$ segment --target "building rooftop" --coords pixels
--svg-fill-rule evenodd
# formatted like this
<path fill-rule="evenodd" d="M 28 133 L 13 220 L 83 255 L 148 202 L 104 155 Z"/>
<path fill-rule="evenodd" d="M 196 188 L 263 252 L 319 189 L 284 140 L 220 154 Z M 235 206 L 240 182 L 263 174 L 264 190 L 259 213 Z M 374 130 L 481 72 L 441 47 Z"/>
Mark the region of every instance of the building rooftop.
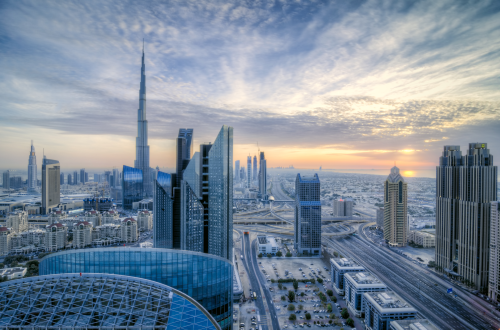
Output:
<path fill-rule="evenodd" d="M 364 293 L 365 299 L 371 303 L 381 312 L 388 312 L 392 313 L 397 312 L 417 312 L 415 308 L 414 308 L 393 291 L 386 291 L 384 292 L 372 292 Z"/>
<path fill-rule="evenodd" d="M 12 275 L 17 273 L 21 273 L 25 271 L 26 269 L 27 268 L 17 267 L 12 267 L 14 268 L 10 268 L 0 269 L 0 275 L 3 276 L 7 276 Z"/>
<path fill-rule="evenodd" d="M 130 220 L 130 221 L 135 222 L 136 222 L 136 220 L 132 218 L 127 218 L 125 219 L 121 222 L 126 222 Z"/>
<path fill-rule="evenodd" d="M 332 258 L 329 260 L 339 268 L 344 268 L 355 269 L 364 270 L 364 267 L 359 264 L 353 260 L 352 259 L 344 258 Z"/>
<path fill-rule="evenodd" d="M 353 282 L 357 284 L 364 285 L 362 284 L 371 285 L 375 284 L 378 285 L 382 285 L 386 288 L 386 285 L 376 277 L 370 273 L 365 271 L 366 272 L 349 273 L 345 274 L 346 278 L 352 279 Z"/>
<path fill-rule="evenodd" d="M 396 330 L 441 330 L 437 327 L 427 319 L 411 319 L 409 320 L 397 320 L 391 321 L 391 327 L 392 327 Z"/>
<path fill-rule="evenodd" d="M 266 236 L 262 235 L 258 235 L 257 237 L 259 245 L 260 244 L 267 244 L 267 241 Z"/>

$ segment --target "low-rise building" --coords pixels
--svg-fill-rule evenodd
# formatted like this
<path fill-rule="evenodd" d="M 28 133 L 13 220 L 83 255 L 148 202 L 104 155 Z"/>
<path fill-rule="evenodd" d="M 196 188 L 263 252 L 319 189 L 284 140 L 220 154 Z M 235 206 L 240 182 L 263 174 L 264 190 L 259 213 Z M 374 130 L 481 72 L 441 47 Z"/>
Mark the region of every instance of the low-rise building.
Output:
<path fill-rule="evenodd" d="M 45 251 L 56 251 L 65 248 L 67 240 L 68 228 L 60 223 L 55 223 L 46 227 L 45 236 Z"/>
<path fill-rule="evenodd" d="M 384 292 L 372 292 L 364 293 L 365 309 L 365 325 L 367 330 L 389 330 L 391 322 L 395 320 L 415 319 L 418 311 L 410 305 L 404 300 L 392 291 L 386 291 Z"/>
<path fill-rule="evenodd" d="M 133 242 L 137 241 L 138 237 L 138 230 L 137 221 L 132 218 L 128 218 L 122 221 L 121 230 L 121 239 L 125 242 Z"/>
<path fill-rule="evenodd" d="M 11 232 L 9 228 L 5 227 L 0 227 L 0 256 L 2 255 L 6 255 L 9 253 L 11 244 L 10 242 L 12 233 Z"/>
<path fill-rule="evenodd" d="M 271 236 L 261 235 L 257 235 L 257 240 L 258 252 L 263 254 L 264 255 L 270 254 L 272 255 L 276 255 L 276 254 L 279 250 L 279 248 L 275 238 Z"/>
<path fill-rule="evenodd" d="M 423 246 L 425 248 L 435 247 L 435 235 L 432 233 L 424 231 L 410 231 L 408 241 L 410 242 L 414 242 L 415 244 Z"/>
<path fill-rule="evenodd" d="M 81 220 L 92 224 L 93 227 L 96 227 L 101 225 L 102 223 L 101 218 L 101 214 L 97 211 L 88 211 L 87 213 L 86 211 L 82 219 Z"/>
<path fill-rule="evenodd" d="M 121 236 L 121 232 L 120 225 L 110 224 L 105 224 L 94 228 L 93 232 L 93 238 L 92 245 L 99 247 L 100 246 L 107 246 L 112 245 L 118 243 L 122 241 Z"/>
<path fill-rule="evenodd" d="M 411 319 L 409 320 L 398 320 L 392 321 L 390 326 L 390 330 L 441 330 L 427 319 Z"/>
<path fill-rule="evenodd" d="M 361 272 L 349 272 L 344 275 L 345 287 L 346 292 L 345 293 L 348 309 L 357 317 L 361 317 L 364 313 L 364 305 L 363 297 L 365 292 L 379 292 L 387 290 L 387 286 L 372 274 L 366 271 Z"/>
<path fill-rule="evenodd" d="M 25 231 L 28 230 L 28 213 L 25 211 L 18 211 L 14 212 L 10 212 L 8 215 L 7 213 L 6 222 L 6 227 L 10 228 L 12 232 L 20 233 Z"/>
<path fill-rule="evenodd" d="M 140 231 L 147 231 L 152 230 L 153 226 L 153 220 L 152 213 L 147 210 L 143 210 L 138 212 L 137 219 L 138 227 Z"/>
<path fill-rule="evenodd" d="M 365 268 L 352 260 L 345 258 L 330 258 L 331 270 L 331 279 L 332 285 L 335 291 L 340 295 L 344 295 L 345 291 L 344 274 L 351 272 L 355 272 L 364 271 Z"/>
<path fill-rule="evenodd" d="M 7 277 L 7 279 L 12 280 L 10 279 L 22 278 L 26 274 L 27 270 L 26 268 L 18 267 L 14 267 L 12 268 L 8 268 L 0 269 L 0 276 L 3 277 Z"/>
<path fill-rule="evenodd" d="M 81 221 L 74 225 L 73 228 L 73 247 L 76 248 L 84 248 L 92 244 L 92 231 L 93 227 L 92 224 L 86 221 Z"/>

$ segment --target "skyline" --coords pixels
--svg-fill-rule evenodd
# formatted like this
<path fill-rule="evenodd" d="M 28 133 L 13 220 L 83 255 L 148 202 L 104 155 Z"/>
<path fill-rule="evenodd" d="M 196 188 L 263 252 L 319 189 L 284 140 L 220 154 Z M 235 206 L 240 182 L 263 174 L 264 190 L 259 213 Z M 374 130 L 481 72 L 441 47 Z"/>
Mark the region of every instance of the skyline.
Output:
<path fill-rule="evenodd" d="M 353 4 L 296 3 L 226 4 L 219 2 L 152 4 L 148 6 L 111 4 L 107 6 L 67 3 L 62 6 L 20 2 L 6 2 L 0 9 L 5 19 L 0 22 L 1 54 L 0 127 L 2 133 L 1 153 L 0 168 L 26 169 L 31 139 L 39 155 L 59 160 L 63 169 L 133 166 L 142 39 L 145 39 L 150 154 L 152 167 L 175 167 L 175 138 L 179 127 L 194 128 L 194 149 L 213 138 L 222 125 L 234 126 L 234 160 L 244 161 L 244 157 L 257 155 L 258 147 L 268 155 L 268 167 L 293 165 L 297 168 L 330 168 L 391 169 L 395 160 L 402 170 L 431 169 L 438 165 L 443 145 L 467 146 L 471 142 L 487 143 L 493 155 L 500 154 L 500 94 L 498 90 L 500 39 L 500 4 L 485 1 L 471 5 L 443 1 L 438 4 L 425 1 L 413 3 L 366 1 Z"/>

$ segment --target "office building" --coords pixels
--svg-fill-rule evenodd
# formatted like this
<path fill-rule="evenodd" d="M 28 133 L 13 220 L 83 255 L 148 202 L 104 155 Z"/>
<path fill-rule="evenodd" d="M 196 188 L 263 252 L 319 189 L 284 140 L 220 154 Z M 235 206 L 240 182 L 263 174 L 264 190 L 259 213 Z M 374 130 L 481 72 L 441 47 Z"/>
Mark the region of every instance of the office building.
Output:
<path fill-rule="evenodd" d="M 345 291 L 345 283 L 344 274 L 351 272 L 360 272 L 365 270 L 364 267 L 352 260 L 342 257 L 330 258 L 331 272 L 331 279 L 332 285 L 335 291 L 340 295 L 344 295 Z"/>
<path fill-rule="evenodd" d="M 406 246 L 407 242 L 408 225 L 407 216 L 407 185 L 400 173 L 399 168 L 394 166 L 384 184 L 384 238 L 389 245 L 399 247 Z"/>
<path fill-rule="evenodd" d="M 67 238 L 68 232 L 68 228 L 60 223 L 54 223 L 47 226 L 45 231 L 45 240 L 44 242 L 46 252 L 52 252 L 57 251 L 66 247 Z M 75 235 L 73 236 L 73 243 L 75 239 Z"/>
<path fill-rule="evenodd" d="M 22 187 L 22 180 L 20 176 L 10 176 L 9 181 L 10 181 L 9 186 L 10 184 L 10 189 L 21 189 Z"/>
<path fill-rule="evenodd" d="M 239 181 L 241 182 L 245 182 L 246 180 L 245 181 L 246 175 L 245 169 L 244 167 L 240 167 L 240 177 Z"/>
<path fill-rule="evenodd" d="M 133 203 L 141 201 L 143 198 L 143 191 L 144 193 L 143 184 L 143 173 L 141 169 L 129 167 L 124 165 L 123 167 L 122 186 L 122 195 L 123 200 L 122 205 L 124 209 L 133 209 Z"/>
<path fill-rule="evenodd" d="M 247 158 L 247 183 L 246 187 L 249 188 L 251 188 L 252 174 L 252 158 L 253 157 L 249 156 Z"/>
<path fill-rule="evenodd" d="M 489 262 L 489 278 L 488 295 L 493 302 L 500 302 L 500 203 L 496 201 L 491 203 L 490 217 L 491 225 L 490 229 Z"/>
<path fill-rule="evenodd" d="M 240 180 L 240 162 L 241 161 L 237 160 L 235 162 L 235 174 L 234 178 L 236 182 L 239 182 Z"/>
<path fill-rule="evenodd" d="M 84 184 L 87 182 L 86 177 L 87 171 L 86 173 L 85 169 L 80 169 L 80 182 Z"/>
<path fill-rule="evenodd" d="M 426 319 L 408 319 L 406 320 L 394 320 L 390 322 L 390 330 L 442 330 L 433 324 L 433 323 Z"/>
<path fill-rule="evenodd" d="M 78 171 L 74 171 L 73 174 L 72 179 L 73 185 L 78 185 L 79 181 L 79 176 Z"/>
<path fill-rule="evenodd" d="M 364 292 L 381 292 L 386 290 L 387 286 L 372 274 L 365 271 L 363 272 L 349 272 L 344 274 L 345 292 L 346 300 L 349 311 L 357 317 L 363 316 L 365 304 L 364 299 Z"/>
<path fill-rule="evenodd" d="M 200 144 L 200 163 L 199 161 L 200 168 L 199 172 L 200 174 L 199 178 L 200 180 L 199 187 L 201 195 L 199 196 L 202 204 L 204 208 L 203 223 L 203 252 L 209 253 L 209 160 L 209 153 L 213 144 L 209 143 L 207 144 Z"/>
<path fill-rule="evenodd" d="M 409 232 L 408 241 L 421 246 L 424 248 L 428 248 L 435 247 L 435 233 L 430 232 L 426 231 L 420 231 L 414 230 Z"/>
<path fill-rule="evenodd" d="M 259 192 L 263 200 L 267 200 L 267 165 L 265 157 L 264 152 L 260 152 L 260 159 L 259 180 Z"/>
<path fill-rule="evenodd" d="M 376 220 L 377 228 L 381 230 L 383 230 L 384 224 L 384 208 L 382 207 L 378 207 L 376 211 Z"/>
<path fill-rule="evenodd" d="M 8 170 L 4 172 L 3 173 L 3 188 L 6 189 L 10 189 L 10 171 Z"/>
<path fill-rule="evenodd" d="M 353 201 L 350 197 L 346 199 L 341 199 L 333 201 L 333 216 L 336 217 L 352 217 L 353 213 Z"/>
<path fill-rule="evenodd" d="M 253 160 L 253 170 L 252 181 L 258 181 L 258 171 L 257 160 L 257 156 L 254 155 Z"/>
<path fill-rule="evenodd" d="M 386 291 L 384 292 L 372 292 L 364 293 L 365 309 L 365 325 L 367 330 L 389 330 L 390 328 L 391 321 L 396 320 L 415 319 L 417 315 L 417 310 L 410 305 L 393 291 Z"/>
<path fill-rule="evenodd" d="M 215 330 L 221 328 L 206 310 L 191 297 L 167 285 L 131 276 L 108 274 L 76 273 L 78 274 L 63 274 L 31 277 L 0 283 L 0 296 L 4 297 L 0 314 L 0 327 L 5 328 L 32 329 L 145 329 L 182 329 Z"/>
<path fill-rule="evenodd" d="M 148 231 L 152 229 L 153 225 L 153 218 L 152 213 L 147 210 L 143 210 L 138 212 L 137 219 L 138 229 L 141 231 Z"/>
<path fill-rule="evenodd" d="M 200 169 L 199 158 L 200 154 L 196 152 L 189 162 L 184 171 L 180 189 L 181 203 L 181 226 L 180 230 L 181 240 L 181 249 L 200 252 L 204 252 L 204 207 L 199 197 L 200 195 Z"/>
<path fill-rule="evenodd" d="M 105 171 L 104 174 L 104 180 L 109 183 L 111 187 L 114 187 L 113 182 L 113 178 L 112 178 L 113 176 L 111 175 L 111 171 Z"/>
<path fill-rule="evenodd" d="M 44 157 L 42 164 L 42 214 L 46 215 L 51 212 L 53 208 L 57 208 L 60 203 L 60 163 L 56 160 L 51 160 Z"/>
<path fill-rule="evenodd" d="M 261 235 L 257 235 L 257 245 L 258 253 L 262 253 L 265 257 L 268 254 L 275 255 L 279 250 L 279 248 L 275 238 L 271 236 Z"/>
<path fill-rule="evenodd" d="M 445 146 L 442 156 L 436 170 L 436 262 L 437 266 L 451 276 L 458 276 L 463 280 L 473 284 L 477 290 L 487 292 L 488 282 L 490 238 L 490 228 L 491 202 L 497 200 L 497 184 L 498 172 L 497 167 L 493 165 L 493 157 L 490 153 L 486 143 L 470 143 L 466 156 L 462 156 L 459 146 Z"/>
<path fill-rule="evenodd" d="M 28 177 L 27 181 L 28 187 L 28 192 L 35 192 L 37 188 L 38 184 L 37 173 L 37 167 L 35 149 L 33 145 L 33 139 L 31 142 L 31 147 L 29 159 L 28 170 Z"/>
<path fill-rule="evenodd" d="M 69 185 L 72 185 L 73 183 L 72 179 L 71 174 L 69 174 L 67 175 L 67 179 L 66 183 Z"/>
<path fill-rule="evenodd" d="M 61 173 L 60 176 L 60 185 L 63 185 L 65 181 L 64 177 L 65 179 L 64 173 Z"/>
<path fill-rule="evenodd" d="M 303 177 L 299 174 L 297 174 L 295 185 L 296 196 L 295 201 L 295 212 L 294 231 L 295 247 L 299 253 L 303 254 L 316 255 L 321 253 L 321 213 L 320 190 L 320 183 L 317 173 L 312 177 Z"/>
<path fill-rule="evenodd" d="M 27 271 L 27 268 L 19 267 L 11 267 L 13 268 L 8 268 L 0 269 L 0 277 L 4 277 L 8 279 L 9 280 L 21 278 L 25 276 Z"/>
<path fill-rule="evenodd" d="M 120 178 L 120 173 L 118 169 L 113 169 L 112 179 L 111 181 L 111 176 L 108 177 L 106 181 L 110 184 L 111 187 L 119 187 L 121 183 Z M 105 174 L 106 176 L 106 173 Z"/>
<path fill-rule="evenodd" d="M 77 274 L 82 273 L 104 273 L 131 276 L 161 283 L 174 288 L 190 296 L 197 301 L 210 313 L 223 329 L 232 329 L 232 311 L 233 267 L 231 261 L 213 255 L 189 251 L 148 248 L 127 248 L 121 247 L 112 249 L 106 248 L 87 249 L 66 251 L 48 255 L 40 261 L 39 270 L 40 275 L 60 274 L 69 273 Z"/>
<path fill-rule="evenodd" d="M 136 144 L 136 158 L 134 164 L 134 168 L 140 170 L 143 176 L 143 180 L 141 195 L 145 197 L 152 195 L 152 184 L 150 174 L 150 151 L 148 143 L 148 122 L 146 118 L 146 82 L 144 56 L 144 48 L 142 54 L 141 78 L 139 94 L 139 102 Z M 122 175 L 125 176 L 125 170 Z"/>
<path fill-rule="evenodd" d="M 228 260 L 232 260 L 233 232 L 233 127 L 224 125 L 218 135 L 209 152 L 209 168 L 208 197 L 209 201 L 208 206 L 209 213 L 208 234 L 209 239 L 208 246 L 209 253 L 219 256 Z"/>
<path fill-rule="evenodd" d="M 29 226 L 28 225 L 28 213 L 25 211 L 16 211 L 8 214 L 7 213 L 6 220 L 6 227 L 10 228 L 13 231 L 11 232 L 20 233 L 28 230 Z"/>
<path fill-rule="evenodd" d="M 159 171 L 157 175 L 157 179 L 155 181 L 153 215 L 153 246 L 156 248 L 166 248 L 170 249 L 173 248 L 173 234 L 172 230 L 173 204 L 172 187 L 175 180 L 175 175 L 169 174 Z"/>

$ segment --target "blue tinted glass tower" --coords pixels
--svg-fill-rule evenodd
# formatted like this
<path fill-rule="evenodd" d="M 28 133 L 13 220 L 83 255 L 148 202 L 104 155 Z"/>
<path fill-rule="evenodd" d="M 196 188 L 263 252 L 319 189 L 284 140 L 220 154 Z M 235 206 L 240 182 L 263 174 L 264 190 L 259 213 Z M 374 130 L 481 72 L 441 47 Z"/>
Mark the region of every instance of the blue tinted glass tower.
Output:
<path fill-rule="evenodd" d="M 180 194 L 181 196 L 181 226 L 180 230 L 181 240 L 181 249 L 200 252 L 204 252 L 204 208 L 199 198 L 200 193 L 199 184 L 199 154 L 197 151 L 189 162 L 183 173 L 183 180 L 181 180 Z"/>
<path fill-rule="evenodd" d="M 173 248 L 173 230 L 172 226 L 173 220 L 173 207 L 172 188 L 172 184 L 175 179 L 175 175 L 173 175 L 158 171 L 157 178 L 155 181 L 154 193 L 153 230 L 153 246 L 156 248 Z"/>
<path fill-rule="evenodd" d="M 122 204 L 124 209 L 132 209 L 132 204 L 139 201 L 143 199 L 143 173 L 141 169 L 134 168 L 124 165 L 123 167 L 122 190 L 123 202 Z"/>
<path fill-rule="evenodd" d="M 296 248 L 300 253 L 317 254 L 321 254 L 321 213 L 320 190 L 320 183 L 317 173 L 311 178 L 302 177 L 300 174 L 297 174 L 295 185 L 296 198 L 295 199 L 295 222 L 294 235 Z"/>

